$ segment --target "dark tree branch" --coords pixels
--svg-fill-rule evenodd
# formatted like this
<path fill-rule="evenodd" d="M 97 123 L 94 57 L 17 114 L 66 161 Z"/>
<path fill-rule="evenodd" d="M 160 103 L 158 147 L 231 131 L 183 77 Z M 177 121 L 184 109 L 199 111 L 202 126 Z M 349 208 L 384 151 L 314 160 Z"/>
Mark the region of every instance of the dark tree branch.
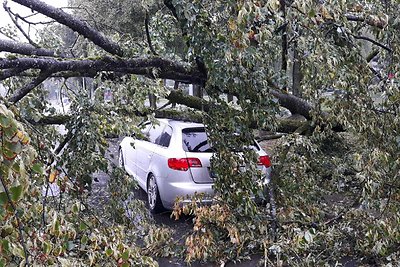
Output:
<path fill-rule="evenodd" d="M 279 103 L 281 106 L 286 108 L 293 114 L 299 114 L 303 116 L 307 119 L 311 119 L 310 110 L 311 112 L 312 107 L 308 102 L 301 98 L 287 93 L 282 93 L 281 90 L 278 85 L 275 84 L 271 79 L 267 78 L 268 85 L 269 84 L 273 89 L 269 90 L 271 94 L 278 99 Z"/>
<path fill-rule="evenodd" d="M 178 21 L 180 21 L 175 7 L 172 2 L 172 0 L 164 0 L 164 3 L 166 7 L 170 10 L 173 15 L 177 20 Z"/>
<path fill-rule="evenodd" d="M 158 56 L 158 55 L 154 48 L 152 44 L 151 38 L 149 30 L 149 16 L 148 12 L 146 12 L 145 17 L 145 27 L 147 42 L 149 46 L 150 51 L 154 54 L 152 55 Z"/>
<path fill-rule="evenodd" d="M 68 132 L 64 138 L 64 139 L 58 146 L 55 150 L 54 153 L 54 155 L 58 155 L 70 140 L 72 140 L 73 136 L 74 136 L 71 131 L 68 131 Z"/>
<path fill-rule="evenodd" d="M 37 86 L 40 84 L 49 77 L 50 74 L 51 76 L 51 71 L 43 70 L 39 75 L 39 76 L 23 87 L 17 90 L 9 99 L 9 101 L 15 103 L 22 99 L 25 96 L 30 92 Z"/>
<path fill-rule="evenodd" d="M 170 92 L 170 93 L 166 98 L 172 103 L 178 104 L 182 104 L 188 107 L 206 112 L 208 112 L 210 107 L 209 103 L 205 100 L 201 98 L 193 96 L 183 94 L 181 91 L 175 90 Z"/>
<path fill-rule="evenodd" d="M 24 55 L 35 56 L 44 56 L 55 57 L 60 56 L 62 55 L 58 55 L 52 50 L 42 48 L 38 48 L 29 44 L 16 42 L 14 41 L 6 40 L 2 39 L 1 41 L 0 39 L 0 52 L 7 52 L 20 54 Z"/>
<path fill-rule="evenodd" d="M 285 73 L 286 75 L 287 67 L 287 59 L 288 51 L 287 28 L 287 24 L 284 24 L 282 29 L 281 52 L 281 71 Z M 284 21 L 286 18 L 286 5 L 285 0 L 280 0 L 280 11 L 282 12 Z"/>
<path fill-rule="evenodd" d="M 116 43 L 108 39 L 103 35 L 89 25 L 88 23 L 80 21 L 80 20 L 58 8 L 55 8 L 41 1 L 37 0 L 12 0 L 12 1 L 27 7 L 53 19 L 77 32 L 90 40 L 97 45 L 102 48 L 106 51 L 114 55 L 123 56 L 123 52 L 120 46 Z"/>
<path fill-rule="evenodd" d="M 391 53 L 393 52 L 393 50 L 386 46 L 368 37 L 363 36 L 359 36 L 353 35 L 354 38 L 357 39 L 365 40 L 370 42 L 386 50 Z"/>
<path fill-rule="evenodd" d="M 20 74 L 26 70 L 27 69 L 21 68 L 13 68 L 11 69 L 5 69 L 0 72 L 0 81 L 1 81 L 14 76 L 25 76 L 22 74 Z"/>
<path fill-rule="evenodd" d="M 292 80 L 292 91 L 294 95 L 300 97 L 301 95 L 301 83 L 302 77 L 301 68 L 302 58 L 300 54 L 298 44 L 296 40 L 293 44 L 293 61 Z"/>
<path fill-rule="evenodd" d="M 50 65 L 53 73 L 65 71 L 74 72 L 87 72 L 91 73 L 95 72 L 106 71 L 119 72 L 127 74 L 145 75 L 152 78 L 159 78 L 177 80 L 186 83 L 192 83 L 199 84 L 204 82 L 204 75 L 195 68 L 187 64 L 177 62 L 167 59 L 157 57 L 149 58 L 136 58 L 123 60 L 109 57 L 105 57 L 97 60 L 86 59 L 78 60 L 58 60 L 51 58 L 28 58 L 6 59 L 0 60 L 0 69 L 16 68 L 35 69 L 46 70 Z"/>
<path fill-rule="evenodd" d="M 70 120 L 71 118 L 71 116 L 67 115 L 56 115 L 54 116 L 45 116 L 41 117 L 38 121 L 36 121 L 32 119 L 27 118 L 26 121 L 33 125 L 59 125 L 64 124 Z"/>
<path fill-rule="evenodd" d="M 379 53 L 379 51 L 378 50 L 375 50 L 371 51 L 371 53 L 367 56 L 366 60 L 368 63 L 372 61 L 370 60 L 373 60 Z"/>
<path fill-rule="evenodd" d="M 148 109 L 143 111 L 133 110 L 128 110 L 124 108 L 121 108 L 112 110 L 117 113 L 128 116 L 133 115 L 141 117 L 145 117 L 153 113 L 155 117 L 162 118 L 166 118 L 199 122 L 202 122 L 202 116 L 198 113 L 177 111 L 172 109 L 157 109 L 159 110 Z M 186 95 L 180 91 L 171 91 L 169 95 L 165 98 L 171 103 L 179 104 L 199 111 L 208 112 L 210 108 L 210 103 L 202 98 Z M 294 118 L 279 119 L 277 132 L 292 133 L 302 127 L 304 127 L 307 122 L 304 118 L 300 119 L 293 117 Z M 30 119 L 25 119 L 33 125 L 58 124 L 64 124 L 74 118 L 68 115 L 57 115 L 55 116 L 49 116 L 43 117 L 38 121 L 34 121 Z M 258 126 L 255 121 L 251 127 L 258 128 Z M 240 112 L 237 110 L 231 110 L 235 112 Z M 65 142 L 69 142 L 67 137 Z M 303 131 L 299 133 L 305 132 Z"/>

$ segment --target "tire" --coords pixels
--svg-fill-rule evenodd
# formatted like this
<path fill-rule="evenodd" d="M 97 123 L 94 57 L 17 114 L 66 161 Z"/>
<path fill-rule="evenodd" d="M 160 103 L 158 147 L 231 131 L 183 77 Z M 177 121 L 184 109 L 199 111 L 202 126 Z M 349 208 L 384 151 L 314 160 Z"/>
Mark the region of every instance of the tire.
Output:
<path fill-rule="evenodd" d="M 150 174 L 148 179 L 147 186 L 147 192 L 149 209 L 151 213 L 156 214 L 161 212 L 164 211 L 164 207 L 163 207 L 155 177 L 154 176 L 153 174 Z"/>
<path fill-rule="evenodd" d="M 123 169 L 124 169 L 124 159 L 123 155 L 122 148 L 119 149 L 118 165 L 118 166 Z"/>

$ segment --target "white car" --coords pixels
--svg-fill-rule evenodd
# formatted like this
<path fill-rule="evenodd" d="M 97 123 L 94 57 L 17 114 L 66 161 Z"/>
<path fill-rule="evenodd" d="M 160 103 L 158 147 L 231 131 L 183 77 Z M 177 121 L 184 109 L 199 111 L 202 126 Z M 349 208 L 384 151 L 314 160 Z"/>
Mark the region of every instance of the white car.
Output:
<path fill-rule="evenodd" d="M 125 169 L 127 173 L 133 176 L 137 181 L 139 185 L 148 195 L 149 210 L 153 213 L 157 213 L 165 209 L 172 209 L 175 201 L 178 196 L 184 196 L 188 202 L 187 197 L 198 193 L 204 193 L 209 196 L 213 196 L 213 175 L 210 166 L 210 159 L 213 154 L 208 142 L 206 132 L 203 124 L 198 123 L 178 121 L 169 119 L 158 119 L 156 123 L 147 122 L 142 131 L 144 138 L 125 137 L 120 144 L 119 151 L 119 165 Z M 266 152 L 261 149 L 256 142 L 254 148 L 259 156 L 259 168 L 265 175 L 266 182 L 269 180 L 271 165 L 269 157 Z M 205 202 L 210 201 L 205 199 Z"/>

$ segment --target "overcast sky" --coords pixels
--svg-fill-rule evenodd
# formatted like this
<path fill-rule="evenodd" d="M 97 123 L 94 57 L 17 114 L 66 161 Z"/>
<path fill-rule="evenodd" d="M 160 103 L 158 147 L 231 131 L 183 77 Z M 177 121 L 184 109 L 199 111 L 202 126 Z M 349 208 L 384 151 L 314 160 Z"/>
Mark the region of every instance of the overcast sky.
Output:
<path fill-rule="evenodd" d="M 26 16 L 32 14 L 31 10 L 23 6 L 18 4 L 11 1 L 7 1 L 7 5 L 11 8 L 12 13 L 17 13 L 22 16 Z M 9 24 L 13 24 L 13 23 L 8 14 L 5 10 L 4 11 L 3 5 L 1 5 L 0 12 L 0 27 L 3 27 Z M 68 0 L 42 0 L 46 3 L 55 7 L 66 7 L 68 4 Z M 27 19 L 34 22 L 43 21 L 49 21 L 49 19 L 43 16 L 37 15 L 34 16 Z M 0 38 L 5 39 L 4 35 L 0 34 Z M 22 35 L 21 37 L 21 41 L 26 41 Z M 21 22 L 20 21 L 21 26 L 26 23 Z M 24 29 L 26 30 L 28 29 L 25 25 Z M 1 4 L 3 4 L 4 1 L 1 1 Z"/>

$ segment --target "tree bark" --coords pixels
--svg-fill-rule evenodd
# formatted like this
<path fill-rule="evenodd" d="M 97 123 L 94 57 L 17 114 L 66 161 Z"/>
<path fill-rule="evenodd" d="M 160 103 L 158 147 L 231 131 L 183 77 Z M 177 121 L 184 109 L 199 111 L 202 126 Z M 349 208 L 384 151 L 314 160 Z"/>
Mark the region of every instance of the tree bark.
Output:
<path fill-rule="evenodd" d="M 301 67 L 301 57 L 299 54 L 297 42 L 298 41 L 294 42 L 293 51 L 293 63 L 292 82 L 292 91 L 294 96 L 301 97 L 301 82 L 302 78 Z"/>
<path fill-rule="evenodd" d="M 57 55 L 53 50 L 41 48 L 38 48 L 32 45 L 24 43 L 21 43 L 13 41 L 3 39 L 1 40 L 0 41 L 0 52 L 7 52 L 20 54 L 24 55 L 35 56 L 44 56 L 55 57 L 59 56 L 62 57 L 62 55 Z"/>
<path fill-rule="evenodd" d="M 283 26 L 282 30 L 281 51 L 281 70 L 286 76 L 287 66 L 287 58 L 288 50 L 287 31 L 287 25 L 286 22 Z M 286 15 L 286 4 L 285 0 L 280 0 L 280 10 L 283 14 L 283 18 L 285 21 Z"/>
<path fill-rule="evenodd" d="M 159 78 L 170 79 L 186 83 L 193 83 L 198 84 L 204 82 L 204 75 L 195 68 L 187 64 L 173 61 L 168 59 L 164 59 L 159 57 L 143 58 L 122 59 L 111 57 L 103 57 L 98 59 L 64 60 L 49 58 L 26 58 L 6 59 L 0 60 L 0 69 L 20 68 L 25 69 L 35 69 L 46 70 L 51 66 L 54 73 L 63 71 L 76 72 L 92 72 L 109 71 L 130 74 L 144 75 L 151 78 Z"/>
<path fill-rule="evenodd" d="M 8 100 L 13 103 L 15 103 L 22 99 L 22 98 L 30 92 L 37 86 L 47 79 L 51 73 L 51 71 L 43 70 L 39 75 L 39 76 L 23 87 L 17 90 Z"/>

